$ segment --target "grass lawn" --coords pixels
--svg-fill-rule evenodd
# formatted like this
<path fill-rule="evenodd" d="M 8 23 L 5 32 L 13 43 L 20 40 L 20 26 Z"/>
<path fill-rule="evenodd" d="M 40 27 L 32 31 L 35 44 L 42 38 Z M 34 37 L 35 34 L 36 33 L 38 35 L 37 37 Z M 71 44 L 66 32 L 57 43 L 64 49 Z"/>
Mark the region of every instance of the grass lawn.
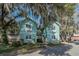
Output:
<path fill-rule="evenodd" d="M 3 44 L 1 44 L 0 47 L 0 54 L 4 52 L 9 52 L 13 50 L 14 48 L 15 47 L 11 47 L 7 45 Z"/>
<path fill-rule="evenodd" d="M 12 47 L 8 45 L 2 44 L 0 46 L 0 54 L 7 53 L 9 53 L 13 51 L 17 51 L 17 53 L 24 53 L 29 52 L 29 50 L 35 49 L 39 48 L 39 46 L 35 44 L 30 44 L 24 45 L 17 47 Z"/>

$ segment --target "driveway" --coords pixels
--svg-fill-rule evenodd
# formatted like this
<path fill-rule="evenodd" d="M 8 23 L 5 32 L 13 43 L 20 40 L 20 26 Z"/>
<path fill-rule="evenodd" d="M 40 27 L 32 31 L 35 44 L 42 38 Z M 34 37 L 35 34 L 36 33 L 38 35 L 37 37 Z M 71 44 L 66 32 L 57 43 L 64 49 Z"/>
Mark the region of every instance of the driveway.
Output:
<path fill-rule="evenodd" d="M 73 42 L 71 43 L 66 43 L 63 45 L 53 46 L 49 47 L 51 46 L 47 46 L 44 48 L 39 49 L 33 52 L 28 53 L 24 54 L 17 55 L 20 56 L 79 56 L 79 51 L 78 53 L 79 49 L 79 45 L 78 42 Z M 77 44 L 76 45 L 76 43 L 77 43 Z"/>

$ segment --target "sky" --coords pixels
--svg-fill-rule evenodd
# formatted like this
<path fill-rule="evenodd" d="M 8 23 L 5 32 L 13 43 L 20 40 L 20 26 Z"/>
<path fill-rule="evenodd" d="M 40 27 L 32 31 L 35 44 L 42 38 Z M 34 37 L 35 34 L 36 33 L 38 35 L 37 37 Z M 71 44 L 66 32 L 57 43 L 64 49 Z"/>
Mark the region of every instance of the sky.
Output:
<path fill-rule="evenodd" d="M 77 16 L 79 13 L 79 4 L 77 4 L 75 10 L 74 9 L 75 14 L 74 12 L 74 17 L 75 23 L 78 23 L 79 21 L 79 17 Z"/>
<path fill-rule="evenodd" d="M 24 5 L 22 4 L 12 10 L 12 11 L 9 16 L 13 16 L 13 17 L 16 17 L 17 15 L 18 17 L 15 19 L 18 22 L 24 20 L 25 18 L 21 16 L 18 16 L 21 13 L 21 10 L 25 11 L 29 17 L 38 24 L 38 27 L 40 25 L 41 16 L 40 15 L 37 16 L 37 15 L 33 15 L 33 12 L 32 11 L 31 8 L 28 8 L 28 7 L 24 7 Z M 18 9 L 18 8 L 20 8 Z M 20 9 L 20 10 L 19 9 Z"/>

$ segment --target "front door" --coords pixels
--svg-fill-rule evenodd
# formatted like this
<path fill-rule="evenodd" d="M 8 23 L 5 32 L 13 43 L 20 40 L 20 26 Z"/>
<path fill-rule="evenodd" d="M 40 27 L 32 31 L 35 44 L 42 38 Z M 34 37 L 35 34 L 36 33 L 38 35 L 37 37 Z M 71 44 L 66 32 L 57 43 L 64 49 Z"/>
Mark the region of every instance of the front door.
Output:
<path fill-rule="evenodd" d="M 26 40 L 27 42 L 31 42 L 32 40 L 31 35 L 26 35 Z"/>

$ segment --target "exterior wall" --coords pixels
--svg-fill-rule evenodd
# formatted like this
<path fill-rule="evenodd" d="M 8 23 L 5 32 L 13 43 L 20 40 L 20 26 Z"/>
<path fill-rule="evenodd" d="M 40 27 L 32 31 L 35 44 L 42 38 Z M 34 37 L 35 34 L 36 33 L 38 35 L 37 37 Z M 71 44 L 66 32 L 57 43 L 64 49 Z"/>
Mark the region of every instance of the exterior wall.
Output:
<path fill-rule="evenodd" d="M 30 21 L 24 21 L 20 23 L 20 36 L 22 40 L 23 38 L 23 42 L 26 43 L 35 43 L 37 38 L 36 33 L 37 35 L 37 28 L 35 23 L 29 20 Z M 31 26 L 31 28 L 29 28 L 25 25 L 27 24 Z"/>
<path fill-rule="evenodd" d="M 52 43 L 55 44 L 59 43 L 60 39 L 60 29 L 59 25 L 56 24 L 56 23 L 52 23 L 54 24 L 50 24 L 49 27 L 48 25 L 44 31 L 44 35 L 47 40 L 48 43 Z"/>
<path fill-rule="evenodd" d="M 71 41 L 78 40 L 79 40 L 79 34 L 73 34 L 75 35 L 71 36 Z"/>

